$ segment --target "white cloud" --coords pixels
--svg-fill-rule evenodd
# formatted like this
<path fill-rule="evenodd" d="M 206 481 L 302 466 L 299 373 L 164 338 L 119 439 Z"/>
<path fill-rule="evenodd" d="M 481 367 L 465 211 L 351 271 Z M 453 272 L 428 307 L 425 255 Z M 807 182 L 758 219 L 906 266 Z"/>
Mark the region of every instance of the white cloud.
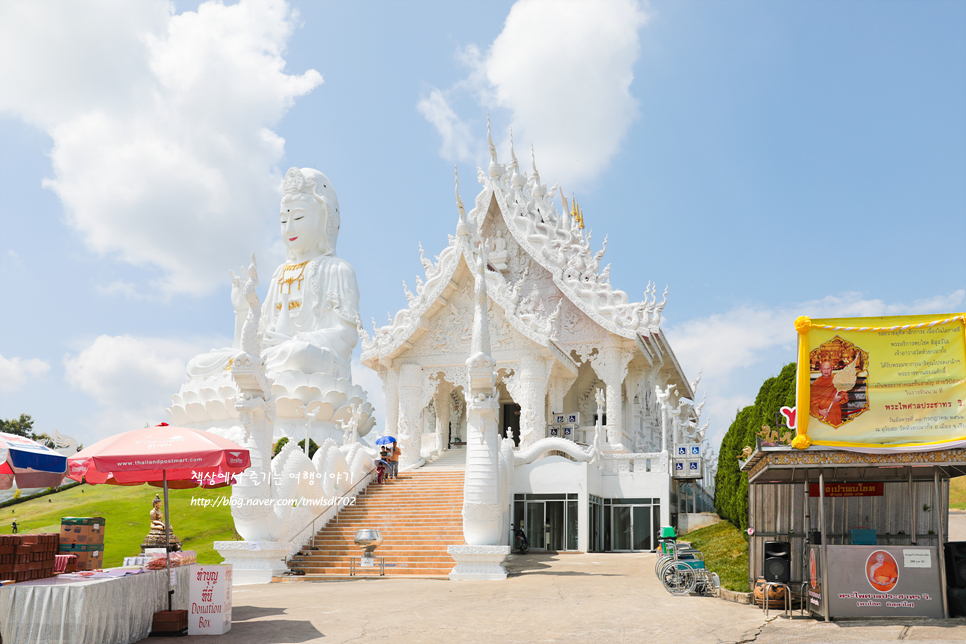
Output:
<path fill-rule="evenodd" d="M 714 444 L 718 443 L 734 418 L 736 411 L 753 402 L 763 381 L 777 374 L 784 365 L 794 360 L 797 338 L 794 328 L 794 319 L 801 314 L 815 318 L 854 317 L 957 312 L 966 300 L 966 290 L 958 290 L 948 295 L 940 295 L 922 299 L 909 303 L 889 303 L 876 299 L 864 299 L 861 293 L 851 292 L 778 308 L 738 306 L 725 313 L 686 321 L 666 328 L 666 335 L 684 371 L 692 376 L 702 369 L 703 373 L 698 396 L 707 391 L 706 413 L 711 415 L 713 424 L 709 429 L 709 436 Z"/>
<path fill-rule="evenodd" d="M 95 289 L 99 294 L 107 296 L 120 296 L 132 301 L 156 301 L 168 299 L 164 295 L 153 291 L 146 291 L 140 288 L 136 284 L 122 280 L 116 280 L 107 285 L 96 285 Z"/>
<path fill-rule="evenodd" d="M 417 104 L 417 109 L 437 130 L 442 140 L 441 147 L 439 153 L 441 157 L 455 161 L 468 161 L 473 160 L 472 151 L 474 147 L 478 147 L 468 125 L 458 117 L 440 90 L 434 88 L 428 97 L 421 99 Z"/>
<path fill-rule="evenodd" d="M 0 392 L 9 393 L 19 390 L 29 379 L 43 376 L 49 371 L 50 365 L 46 362 L 37 358 L 25 359 L 17 357 L 7 358 L 0 354 Z"/>
<path fill-rule="evenodd" d="M 141 427 L 147 422 L 155 423 L 167 420 L 165 409 L 186 378 L 185 367 L 189 359 L 212 346 L 228 346 L 231 340 L 220 338 L 190 342 L 170 339 L 137 337 L 127 335 L 115 336 L 101 335 L 79 353 L 64 357 L 66 380 L 71 386 L 91 396 L 103 409 L 92 429 L 101 436 Z"/>
<path fill-rule="evenodd" d="M 274 165 L 283 157 L 284 141 L 271 129 L 299 97 L 321 84 L 322 76 L 313 69 L 299 75 L 285 74 L 284 46 L 295 26 L 296 17 L 284 1 L 244 0 L 229 7 L 215 1 L 201 4 L 197 11 L 175 15 L 169 2 L 6 2 L 0 14 L 0 110 L 42 127 L 53 139 L 51 158 L 55 176 L 44 183 L 62 199 L 69 224 L 79 232 L 90 249 L 134 265 L 161 270 L 156 287 L 167 293 L 206 293 L 223 280 L 224 267 L 236 264 L 238 249 L 266 249 L 280 177 Z"/>
<path fill-rule="evenodd" d="M 443 140 L 441 156 L 453 161 L 467 160 L 470 155 L 464 148 L 472 142 L 465 122 L 458 117 L 447 99 L 448 92 L 469 91 L 482 107 L 508 109 L 515 140 L 525 148 L 534 143 L 541 172 L 552 180 L 566 183 L 590 181 L 601 173 L 618 150 L 623 138 L 638 112 L 638 103 L 629 91 L 639 50 L 639 31 L 647 19 L 638 2 L 631 0 L 613 0 L 604 4 L 563 0 L 521 0 L 512 7 L 501 32 L 484 54 L 472 45 L 459 52 L 459 57 L 470 69 L 470 75 L 445 93 L 435 89 L 419 103 L 420 112 L 436 127 Z"/>

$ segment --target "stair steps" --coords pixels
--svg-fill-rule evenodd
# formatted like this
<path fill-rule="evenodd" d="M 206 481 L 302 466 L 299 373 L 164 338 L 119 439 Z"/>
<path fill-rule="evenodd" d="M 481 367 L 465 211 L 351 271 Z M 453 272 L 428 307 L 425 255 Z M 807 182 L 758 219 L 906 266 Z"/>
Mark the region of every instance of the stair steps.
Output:
<path fill-rule="evenodd" d="M 379 576 L 378 557 L 386 558 L 385 577 L 405 577 L 446 578 L 456 564 L 446 550 L 449 545 L 463 545 L 462 515 L 464 471 L 457 470 L 458 458 L 445 456 L 444 469 L 421 469 L 402 473 L 397 478 L 382 485 L 370 484 L 365 494 L 357 497 L 356 504 L 345 508 L 310 540 L 308 544 L 288 563 L 289 569 L 304 571 L 305 575 L 277 577 L 276 581 L 313 581 L 348 577 L 350 572 L 350 557 L 356 557 L 357 576 Z M 377 568 L 358 568 L 362 549 L 354 543 L 355 532 L 364 528 L 379 529 L 384 540 L 376 550 Z"/>

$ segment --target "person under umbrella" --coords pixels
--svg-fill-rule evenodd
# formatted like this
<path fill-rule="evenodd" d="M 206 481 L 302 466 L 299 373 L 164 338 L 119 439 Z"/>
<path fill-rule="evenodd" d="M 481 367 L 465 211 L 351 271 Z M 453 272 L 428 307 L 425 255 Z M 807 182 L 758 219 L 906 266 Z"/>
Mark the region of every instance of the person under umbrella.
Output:
<path fill-rule="evenodd" d="M 389 451 L 395 443 L 395 438 L 387 435 L 379 438 L 375 441 L 375 445 L 382 446 L 380 453 L 380 458 L 385 464 L 387 478 L 392 479 L 395 475 L 395 471 L 391 459 L 391 452 Z"/>

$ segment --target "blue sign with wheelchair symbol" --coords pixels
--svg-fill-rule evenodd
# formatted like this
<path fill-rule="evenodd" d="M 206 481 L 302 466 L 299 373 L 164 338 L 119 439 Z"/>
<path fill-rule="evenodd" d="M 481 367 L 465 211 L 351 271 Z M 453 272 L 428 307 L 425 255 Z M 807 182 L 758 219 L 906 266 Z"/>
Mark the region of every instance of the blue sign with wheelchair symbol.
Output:
<path fill-rule="evenodd" d="M 689 465 L 689 470 L 695 472 L 699 471 L 698 470 L 698 462 L 690 462 Z"/>
<path fill-rule="evenodd" d="M 691 449 L 691 455 L 699 455 L 700 453 L 700 446 L 692 446 Z"/>
<path fill-rule="evenodd" d="M 678 471 L 683 472 L 684 470 L 684 463 L 675 463 L 675 470 Z"/>

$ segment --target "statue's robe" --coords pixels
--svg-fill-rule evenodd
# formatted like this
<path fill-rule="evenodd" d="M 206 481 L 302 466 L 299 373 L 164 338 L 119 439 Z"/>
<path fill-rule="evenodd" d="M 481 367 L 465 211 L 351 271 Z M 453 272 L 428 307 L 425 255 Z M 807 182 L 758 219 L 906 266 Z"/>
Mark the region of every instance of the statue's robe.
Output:
<path fill-rule="evenodd" d="M 305 373 L 325 373 L 335 378 L 350 378 L 350 363 L 352 351 L 358 341 L 357 328 L 359 324 L 359 294 L 354 270 L 348 263 L 332 254 L 311 260 L 305 267 L 300 277 L 289 284 L 282 281 L 287 266 L 289 279 L 299 272 L 291 270 L 292 264 L 283 264 L 276 269 L 269 284 L 268 293 L 262 305 L 258 331 L 272 330 L 278 321 L 285 296 L 289 298 L 288 311 L 294 331 L 293 338 L 273 346 L 263 346 L 261 356 L 265 363 L 266 370 L 277 373 L 286 370 L 293 370 Z M 228 368 L 229 362 L 242 351 L 237 348 L 223 348 L 200 355 L 190 361 L 187 370 L 190 378 L 206 377 Z"/>
<path fill-rule="evenodd" d="M 811 384 L 810 393 L 810 414 L 837 428 L 842 422 L 841 404 L 846 398 L 844 392 L 839 402 L 833 402 L 835 396 L 838 392 L 833 383 L 833 375 L 819 377 Z M 824 411 L 830 408 L 827 415 L 823 415 Z"/>
<path fill-rule="evenodd" d="M 898 577 L 898 571 L 894 563 L 887 558 L 882 564 L 871 564 L 869 572 L 869 580 L 871 585 L 878 590 L 883 592 L 887 592 L 893 588 Z"/>

